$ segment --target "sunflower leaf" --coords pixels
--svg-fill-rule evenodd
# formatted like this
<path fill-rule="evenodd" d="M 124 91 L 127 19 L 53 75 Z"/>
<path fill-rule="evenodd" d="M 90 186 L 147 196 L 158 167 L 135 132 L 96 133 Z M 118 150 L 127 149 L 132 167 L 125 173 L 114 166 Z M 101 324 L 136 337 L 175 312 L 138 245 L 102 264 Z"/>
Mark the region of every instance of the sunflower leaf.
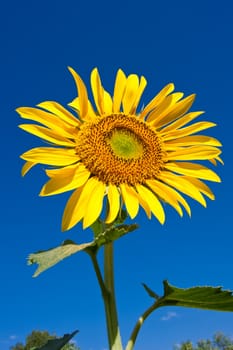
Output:
<path fill-rule="evenodd" d="M 154 298 L 154 299 L 158 300 L 159 298 L 158 294 L 153 291 L 144 283 L 142 283 L 143 286 L 146 291 L 150 297 Z"/>
<path fill-rule="evenodd" d="M 78 333 L 78 329 L 70 334 L 66 334 L 61 338 L 52 339 L 48 340 L 46 344 L 41 347 L 38 347 L 32 349 L 34 350 L 61 350 L 70 340 L 72 338 Z"/>
<path fill-rule="evenodd" d="M 127 219 L 128 215 L 126 210 L 122 208 L 121 209 L 115 221 L 114 222 L 114 226 L 118 225 L 123 224 L 123 222 Z"/>
<path fill-rule="evenodd" d="M 113 241 L 119 238 L 128 233 L 133 231 L 138 228 L 138 225 L 134 224 L 130 224 L 132 225 L 120 225 L 116 227 L 111 226 L 113 227 L 108 228 L 102 233 L 97 236 L 95 240 L 96 245 L 99 247 L 103 245 Z"/>
<path fill-rule="evenodd" d="M 173 286 L 169 285 L 168 281 L 164 281 L 164 290 L 163 305 L 166 306 L 170 305 L 179 306 L 190 307 L 209 310 L 222 311 L 233 311 L 233 298 L 232 291 L 224 290 L 220 287 L 213 287 L 209 286 L 199 287 L 201 286 L 185 289 L 177 288 Z"/>
<path fill-rule="evenodd" d="M 70 240 L 67 240 L 63 242 L 61 246 L 47 250 L 37 252 L 29 255 L 28 260 L 28 265 L 34 264 L 34 263 L 38 264 L 38 267 L 33 276 L 33 277 L 37 277 L 40 273 L 55 265 L 59 262 L 68 257 L 93 245 L 93 242 L 86 243 L 82 244 L 79 245 Z"/>
<path fill-rule="evenodd" d="M 131 225 L 121 225 L 117 227 L 112 226 L 108 228 L 103 232 L 96 236 L 94 240 L 91 242 L 81 244 L 77 244 L 71 240 L 67 240 L 63 242 L 60 246 L 46 250 L 36 252 L 29 255 L 28 260 L 28 265 L 38 264 L 38 267 L 33 276 L 33 277 L 37 277 L 39 274 L 55 265 L 64 259 L 76 253 L 83 251 L 90 253 L 90 251 L 95 254 L 102 245 L 109 243 L 134 230 L 138 227 L 135 223 Z"/>
<path fill-rule="evenodd" d="M 145 288 L 148 293 L 150 297 L 153 297 L 153 292 L 156 300 L 155 304 L 159 307 L 164 306 L 177 306 L 195 308 L 208 310 L 221 311 L 226 311 L 233 312 L 233 292 L 228 290 L 224 290 L 220 287 L 202 286 L 204 287 L 198 286 L 194 287 L 185 289 L 175 287 L 171 285 L 166 280 L 163 282 L 164 286 L 164 295 L 158 299 L 156 297 L 156 293 L 154 293 L 149 287 Z"/>
<path fill-rule="evenodd" d="M 94 237 L 96 237 L 103 232 L 103 222 L 98 218 L 91 226 L 91 228 L 94 234 Z"/>
<path fill-rule="evenodd" d="M 102 221 L 99 217 L 91 226 L 91 228 L 94 234 L 95 239 L 96 238 L 101 234 L 105 234 L 105 232 L 114 228 L 119 227 L 120 224 L 124 224 L 123 223 L 127 218 L 128 216 L 126 210 L 122 209 L 121 210 L 118 215 L 114 222 L 108 225 L 106 225 L 104 221 Z"/>

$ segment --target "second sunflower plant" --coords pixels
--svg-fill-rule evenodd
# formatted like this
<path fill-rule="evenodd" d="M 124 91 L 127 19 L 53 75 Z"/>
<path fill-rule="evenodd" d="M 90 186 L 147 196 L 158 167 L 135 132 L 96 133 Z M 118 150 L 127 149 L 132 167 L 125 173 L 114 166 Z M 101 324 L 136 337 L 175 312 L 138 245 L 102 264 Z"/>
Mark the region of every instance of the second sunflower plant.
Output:
<path fill-rule="evenodd" d="M 188 196 L 206 207 L 206 197 L 213 200 L 215 196 L 204 181 L 220 182 L 220 177 L 208 166 L 220 162 L 221 144 L 216 138 L 199 134 L 204 130 L 214 127 L 214 123 L 206 121 L 195 121 L 204 113 L 200 111 L 189 112 L 195 98 L 195 94 L 184 98 L 182 92 L 174 92 L 174 86 L 171 82 L 161 90 L 144 108 L 140 108 L 140 100 L 147 83 L 145 78 L 132 74 L 127 77 L 121 69 L 117 72 L 112 96 L 104 89 L 97 68 L 91 72 L 91 86 L 95 105 L 91 104 L 86 87 L 82 79 L 73 69 L 69 68 L 77 87 L 77 96 L 69 105 L 73 113 L 55 101 L 48 101 L 38 104 L 37 108 L 21 107 L 16 110 L 21 117 L 36 122 L 32 124 L 21 124 L 20 128 L 40 138 L 51 145 L 34 148 L 22 154 L 21 158 L 26 161 L 22 169 L 23 176 L 35 165 L 40 164 L 47 166 L 46 173 L 49 179 L 40 192 L 41 196 L 57 195 L 64 192 L 73 191 L 66 205 L 62 220 L 62 231 L 69 230 L 79 222 L 83 223 L 83 228 L 91 227 L 94 235 L 93 241 L 81 244 L 67 240 L 59 247 L 30 255 L 29 263 L 38 263 L 37 275 L 72 254 L 83 251 L 90 255 L 101 290 L 104 301 L 109 344 L 111 350 L 123 350 L 118 321 L 114 290 L 113 255 L 113 241 L 137 228 L 135 224 L 125 225 L 125 221 L 129 216 L 133 220 L 137 215 L 141 206 L 149 219 L 154 215 L 162 225 L 165 221 L 164 203 L 170 204 L 182 217 L 184 209 L 191 217 L 191 210 L 187 200 Z M 144 284 L 146 292 L 153 298 L 153 305 L 145 311 L 135 325 L 126 346 L 126 350 L 133 350 L 138 333 L 145 319 L 158 307 L 170 305 L 188 306 L 216 310 L 233 311 L 233 299 L 230 292 L 223 291 L 216 288 L 198 287 L 187 289 L 179 289 L 164 281 L 164 296 L 159 296 Z M 100 268 L 97 257 L 97 252 L 104 247 L 104 267 Z M 208 161 L 208 165 L 203 165 L 203 161 Z"/>

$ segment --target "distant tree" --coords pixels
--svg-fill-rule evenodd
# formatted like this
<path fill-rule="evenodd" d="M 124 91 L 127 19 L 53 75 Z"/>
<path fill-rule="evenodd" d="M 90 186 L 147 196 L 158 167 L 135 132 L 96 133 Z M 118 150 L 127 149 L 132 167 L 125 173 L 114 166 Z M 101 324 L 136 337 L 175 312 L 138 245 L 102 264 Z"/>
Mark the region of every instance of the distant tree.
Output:
<path fill-rule="evenodd" d="M 214 343 L 219 349 L 224 350 L 233 350 L 233 340 L 230 338 L 221 333 L 216 333 L 214 337 Z"/>
<path fill-rule="evenodd" d="M 16 345 L 11 347 L 10 350 L 32 350 L 33 348 L 37 348 L 42 346 L 46 344 L 49 339 L 56 339 L 56 334 L 52 335 L 47 331 L 41 331 L 35 330 L 26 337 L 26 344 L 21 343 L 17 343 Z M 67 344 L 61 349 L 64 350 L 80 350 L 73 342 Z"/>
<path fill-rule="evenodd" d="M 212 340 L 207 339 L 207 340 L 199 340 L 195 346 L 192 342 L 188 341 L 181 343 L 181 345 L 177 346 L 175 346 L 174 350 L 233 350 L 233 339 L 230 338 L 223 334 L 223 333 L 220 332 L 215 334 Z"/>
<path fill-rule="evenodd" d="M 21 343 L 17 343 L 17 344 L 9 349 L 14 350 L 25 350 L 25 348 L 23 344 Z"/>
<path fill-rule="evenodd" d="M 180 346 L 175 346 L 175 350 L 194 350 L 193 345 L 190 341 L 185 341 L 187 342 L 183 342 Z"/>
<path fill-rule="evenodd" d="M 69 343 L 65 345 L 62 349 L 63 350 L 80 350 L 80 348 L 79 348 L 73 343 Z"/>
<path fill-rule="evenodd" d="M 50 339 L 54 339 L 55 337 L 55 335 L 50 335 L 48 331 L 41 331 L 33 330 L 32 333 L 27 336 L 26 341 L 25 350 L 32 350 L 30 349 L 34 347 L 36 348 L 46 344 L 46 342 Z"/>

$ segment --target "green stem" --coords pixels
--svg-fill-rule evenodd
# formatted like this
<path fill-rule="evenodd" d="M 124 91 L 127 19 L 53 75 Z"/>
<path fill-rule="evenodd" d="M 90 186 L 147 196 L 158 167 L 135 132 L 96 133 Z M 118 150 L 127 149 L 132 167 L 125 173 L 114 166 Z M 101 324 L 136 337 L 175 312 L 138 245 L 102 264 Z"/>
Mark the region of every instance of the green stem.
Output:
<path fill-rule="evenodd" d="M 108 293 L 103 280 L 101 271 L 99 267 L 96 255 L 96 253 L 94 253 L 91 251 L 87 253 L 90 255 L 93 265 L 96 275 L 101 291 L 103 299 L 105 299 L 106 298 Z"/>
<path fill-rule="evenodd" d="M 128 342 L 125 350 L 133 350 L 138 334 L 144 322 L 149 315 L 155 310 L 160 307 L 160 303 L 156 302 L 145 311 L 139 318 L 131 334 L 130 338 Z"/>
<path fill-rule="evenodd" d="M 103 301 L 104 301 L 106 321 L 108 337 L 109 347 L 110 350 L 123 350 L 118 323 L 117 311 L 116 306 L 114 287 L 114 282 L 113 259 L 113 243 L 109 243 L 104 246 L 104 280 L 102 274 L 97 261 L 96 254 L 92 251 L 88 251 L 89 256 L 90 255 L 97 278 L 101 290 Z"/>
<path fill-rule="evenodd" d="M 109 347 L 112 350 L 123 350 L 120 333 L 118 321 L 115 296 L 114 285 L 113 257 L 113 242 L 104 245 L 104 276 L 105 286 L 108 292 L 107 297 L 104 298 L 105 311 L 106 315 L 106 320 L 108 333 Z"/>

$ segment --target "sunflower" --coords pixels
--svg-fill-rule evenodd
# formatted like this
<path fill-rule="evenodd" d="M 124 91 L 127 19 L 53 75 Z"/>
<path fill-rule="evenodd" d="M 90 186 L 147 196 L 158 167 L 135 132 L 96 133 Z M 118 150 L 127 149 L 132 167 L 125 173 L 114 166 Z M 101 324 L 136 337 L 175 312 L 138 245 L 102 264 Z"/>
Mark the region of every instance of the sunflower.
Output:
<path fill-rule="evenodd" d="M 132 74 L 127 77 L 120 68 L 116 75 L 113 97 L 104 89 L 97 69 L 92 70 L 90 78 L 93 96 L 96 108 L 90 102 L 85 84 L 78 74 L 73 69 L 69 68 L 76 84 L 78 96 L 68 105 L 75 111 L 75 115 L 56 102 L 48 101 L 38 104 L 37 108 L 21 107 L 16 110 L 22 118 L 31 120 L 39 124 L 21 124 L 20 128 L 49 142 L 51 146 L 34 148 L 22 154 L 21 158 L 26 161 L 22 169 L 23 176 L 36 164 L 43 164 L 49 166 L 45 171 L 49 179 L 40 192 L 41 196 L 55 195 L 73 190 L 65 208 L 62 221 L 62 230 L 68 230 L 82 220 L 84 229 L 95 223 L 106 207 L 105 223 L 110 224 L 116 219 L 123 205 L 131 219 L 135 218 L 141 205 L 150 219 L 152 213 L 162 225 L 166 219 L 162 203 L 170 204 L 182 217 L 184 208 L 191 216 L 190 206 L 187 202 L 187 196 L 206 206 L 205 195 L 213 200 L 214 196 L 210 189 L 202 180 L 221 182 L 216 173 L 202 164 L 203 159 L 215 164 L 220 160 L 220 148 L 221 144 L 216 138 L 198 134 L 201 131 L 217 125 L 211 122 L 203 121 L 191 123 L 204 112 L 188 112 L 195 98 L 194 94 L 184 98 L 182 92 L 175 92 L 173 83 L 167 85 L 139 112 L 137 111 L 141 97 L 147 83 L 145 78 Z"/>

